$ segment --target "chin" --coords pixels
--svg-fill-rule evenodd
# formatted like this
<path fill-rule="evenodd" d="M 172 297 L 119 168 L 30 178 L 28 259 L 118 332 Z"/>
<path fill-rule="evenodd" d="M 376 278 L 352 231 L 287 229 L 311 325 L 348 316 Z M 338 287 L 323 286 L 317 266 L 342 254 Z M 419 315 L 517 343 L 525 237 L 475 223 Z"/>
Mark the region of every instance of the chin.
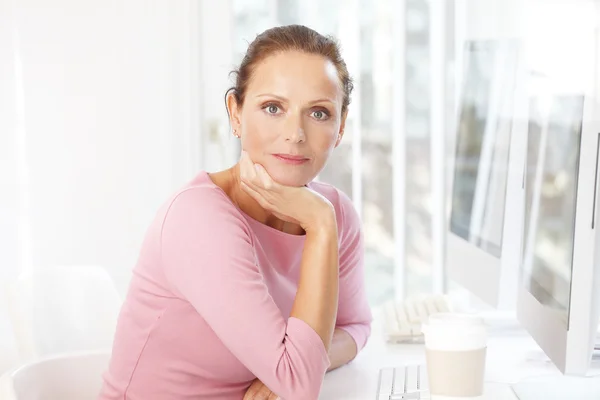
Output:
<path fill-rule="evenodd" d="M 312 181 L 314 178 L 313 174 L 306 171 L 304 171 L 300 168 L 295 171 L 287 171 L 282 168 L 274 168 L 272 167 L 267 169 L 267 171 L 274 181 L 282 185 L 295 187 L 299 187 L 304 186 Z"/>

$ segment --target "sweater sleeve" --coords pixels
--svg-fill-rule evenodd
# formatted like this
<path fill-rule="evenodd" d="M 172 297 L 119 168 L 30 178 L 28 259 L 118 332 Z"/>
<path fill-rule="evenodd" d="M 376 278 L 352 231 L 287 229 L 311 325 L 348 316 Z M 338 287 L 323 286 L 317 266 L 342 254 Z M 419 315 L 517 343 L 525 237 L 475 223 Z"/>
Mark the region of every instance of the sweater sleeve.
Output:
<path fill-rule="evenodd" d="M 364 242 L 360 219 L 351 201 L 343 192 L 339 191 L 340 225 L 341 238 L 339 264 L 340 268 L 339 297 L 338 313 L 335 327 L 342 329 L 351 335 L 356 343 L 358 353 L 365 345 L 371 333 L 372 314 L 367 300 L 364 271 Z"/>
<path fill-rule="evenodd" d="M 168 281 L 176 294 L 190 303 L 204 319 L 232 354 L 271 390 L 287 400 L 306 399 L 317 399 L 325 373 L 330 364 L 324 344 L 316 332 L 302 320 L 292 317 L 285 320 L 271 296 L 255 261 L 252 239 L 247 222 L 235 207 L 216 188 L 196 187 L 184 191 L 175 198 L 165 216 L 161 232 L 161 247 L 163 267 Z"/>

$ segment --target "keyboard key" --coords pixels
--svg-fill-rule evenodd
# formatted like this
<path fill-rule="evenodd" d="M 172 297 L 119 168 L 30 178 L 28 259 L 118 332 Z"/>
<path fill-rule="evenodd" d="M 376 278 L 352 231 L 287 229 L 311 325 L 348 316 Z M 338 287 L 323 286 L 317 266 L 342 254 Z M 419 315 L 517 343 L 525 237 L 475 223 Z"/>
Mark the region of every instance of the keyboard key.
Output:
<path fill-rule="evenodd" d="M 394 368 L 384 368 L 380 370 L 379 394 L 385 394 L 389 396 L 392 392 L 393 385 L 394 379 Z"/>
<path fill-rule="evenodd" d="M 416 307 L 413 301 L 407 301 L 406 300 L 404 309 L 405 309 L 408 320 L 411 323 L 418 323 L 420 322 Z"/>
<path fill-rule="evenodd" d="M 400 306 L 395 306 L 396 316 L 399 324 L 405 324 L 409 322 L 409 318 L 406 312 L 404 307 Z"/>
<path fill-rule="evenodd" d="M 394 390 L 393 390 L 392 394 L 402 393 L 406 393 L 405 388 L 406 376 L 405 369 L 401 368 L 395 368 Z"/>
<path fill-rule="evenodd" d="M 435 298 L 435 302 L 438 312 L 442 313 L 449 312 L 450 310 L 449 305 L 447 301 L 444 296 L 439 296 Z"/>
<path fill-rule="evenodd" d="M 418 389 L 421 390 L 429 390 L 429 385 L 428 374 L 427 369 L 425 365 L 422 365 L 420 371 L 419 384 Z"/>
<path fill-rule="evenodd" d="M 379 370 L 380 384 L 376 399 L 379 400 L 425 400 L 430 399 L 428 389 L 429 389 L 426 369 L 426 365 L 407 365 L 394 368 L 384 368 Z"/>
<path fill-rule="evenodd" d="M 424 301 L 428 316 L 429 315 L 441 312 L 437 303 L 437 299 L 433 298 L 428 298 L 425 302 Z"/>
<path fill-rule="evenodd" d="M 417 365 L 411 365 L 406 367 L 406 388 L 405 392 L 409 393 L 414 392 L 418 390 L 417 378 L 418 380 L 418 371 L 420 367 Z"/>
<path fill-rule="evenodd" d="M 419 299 L 407 300 L 401 303 L 397 303 L 390 301 L 383 306 L 384 318 L 384 328 L 387 339 L 390 342 L 402 343 L 415 342 L 423 342 L 423 337 L 422 326 L 428 319 L 429 315 L 440 312 L 446 312 L 451 311 L 450 305 L 447 301 L 445 296 L 441 295 L 431 295 Z"/>
<path fill-rule="evenodd" d="M 416 312 L 418 316 L 418 322 L 423 323 L 427 322 L 429 313 L 428 310 L 427 303 L 429 303 L 429 301 L 425 300 L 427 301 L 423 301 L 415 302 L 415 306 Z"/>

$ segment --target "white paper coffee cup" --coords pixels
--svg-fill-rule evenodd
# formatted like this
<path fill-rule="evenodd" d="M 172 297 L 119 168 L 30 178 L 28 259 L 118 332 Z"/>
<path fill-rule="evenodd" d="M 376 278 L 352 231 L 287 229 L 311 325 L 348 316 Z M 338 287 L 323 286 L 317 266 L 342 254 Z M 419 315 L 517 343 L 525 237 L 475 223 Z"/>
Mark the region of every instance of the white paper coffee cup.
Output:
<path fill-rule="evenodd" d="M 432 400 L 474 400 L 483 397 L 483 388 L 487 342 L 487 331 L 483 319 L 474 315 L 451 313 L 442 313 L 431 315 L 423 327 L 430 392 Z"/>

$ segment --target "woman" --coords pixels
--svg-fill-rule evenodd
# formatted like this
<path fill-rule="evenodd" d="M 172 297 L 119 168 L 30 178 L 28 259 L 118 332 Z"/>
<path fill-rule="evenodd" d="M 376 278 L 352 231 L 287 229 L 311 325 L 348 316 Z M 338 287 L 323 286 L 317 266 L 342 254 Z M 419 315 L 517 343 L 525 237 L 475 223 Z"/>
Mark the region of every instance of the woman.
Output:
<path fill-rule="evenodd" d="M 241 140 L 243 152 L 239 163 L 230 169 L 215 173 L 203 172 L 170 199 L 158 213 L 147 234 L 118 323 L 110 365 L 105 377 L 100 399 L 269 399 L 304 400 L 317 399 L 325 372 L 350 362 L 365 344 L 370 333 L 371 316 L 365 294 L 363 275 L 363 244 L 359 219 L 348 197 L 330 185 L 312 182 L 342 138 L 352 86 L 346 67 L 335 42 L 304 26 L 287 26 L 266 30 L 251 43 L 238 71 L 235 86 L 227 92 L 226 102 L 234 135 Z"/>

